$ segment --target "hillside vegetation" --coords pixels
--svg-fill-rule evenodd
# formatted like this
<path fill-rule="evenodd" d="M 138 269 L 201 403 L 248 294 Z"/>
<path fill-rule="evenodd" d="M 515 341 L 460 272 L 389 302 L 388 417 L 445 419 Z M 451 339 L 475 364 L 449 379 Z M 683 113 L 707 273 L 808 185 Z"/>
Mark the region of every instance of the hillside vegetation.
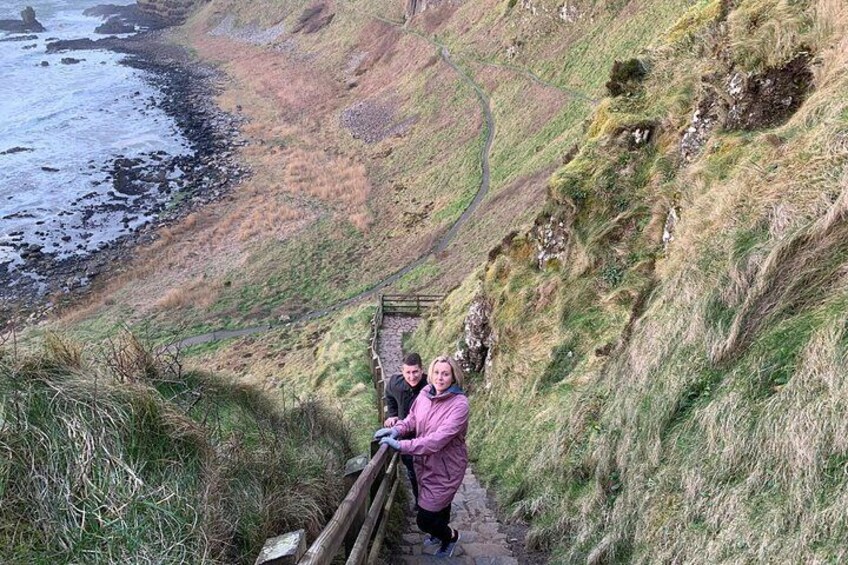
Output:
<path fill-rule="evenodd" d="M 362 447 L 374 420 L 365 349 L 372 309 L 357 304 L 301 325 L 284 323 L 355 295 L 423 256 L 427 259 L 390 288 L 400 291 L 453 291 L 409 343 L 426 357 L 460 348 L 467 359 L 487 359 L 472 376 L 470 446 L 478 473 L 494 488 L 509 515 L 530 521 L 529 546 L 549 549 L 556 563 L 693 562 L 837 562 L 845 560 L 848 445 L 846 439 L 844 368 L 848 354 L 846 274 L 848 227 L 848 10 L 842 0 L 494 0 L 434 2 L 403 25 L 403 3 L 386 1 L 210 0 L 171 36 L 222 72 L 220 105 L 245 119 L 242 157 L 254 173 L 228 196 L 168 228 L 89 301 L 26 337 L 35 341 L 48 328 L 87 342 L 103 342 L 125 325 L 159 343 L 212 329 L 269 323 L 276 327 L 258 336 L 191 348 L 184 362 L 193 379 L 209 370 L 277 395 L 318 396 L 341 411 L 352 441 Z M 480 186 L 487 106 L 495 121 L 489 193 L 445 250 L 426 255 L 466 209 Z M 249 546 L 232 537 L 186 536 L 197 548 L 214 539 L 210 552 Z M 469 311 L 485 314 L 482 347 L 462 334 Z M 10 380 L 50 393 L 54 374 L 37 364 L 39 379 Z M 323 438 L 294 435 L 290 441 L 322 444 Z M 15 529 L 1 529 L 15 540 L 31 539 Z M 173 397 L 150 384 L 165 404 Z"/>
<path fill-rule="evenodd" d="M 573 159 L 553 175 L 545 208 L 534 227 L 505 242 L 416 337 L 414 344 L 429 354 L 461 342 L 462 321 L 472 301 L 492 306 L 489 363 L 476 381 L 471 438 L 480 469 L 493 481 L 512 514 L 532 520 L 531 543 L 552 548 L 561 562 L 844 562 L 847 525 L 842 510 L 848 490 L 845 436 L 846 306 L 848 127 L 846 5 L 830 1 L 696 2 L 631 64 L 619 65 L 607 85 L 611 94 L 596 109 Z"/>
<path fill-rule="evenodd" d="M 266 538 L 304 527 L 314 537 L 343 497 L 341 468 L 352 453 L 351 438 L 338 413 L 315 401 L 283 403 L 252 388 L 196 372 L 180 373 L 178 358 L 150 354 L 131 334 L 111 341 L 103 355 L 86 355 L 78 345 L 51 336 L 42 354 L 17 357 L 7 350 L 0 360 L 0 551 L 4 563 L 84 562 L 89 563 L 253 563 Z"/>

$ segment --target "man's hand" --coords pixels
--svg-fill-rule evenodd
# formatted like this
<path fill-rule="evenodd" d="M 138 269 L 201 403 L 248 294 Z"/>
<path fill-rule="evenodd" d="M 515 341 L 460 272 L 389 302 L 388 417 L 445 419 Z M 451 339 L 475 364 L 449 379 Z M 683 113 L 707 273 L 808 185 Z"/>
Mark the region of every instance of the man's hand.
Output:
<path fill-rule="evenodd" d="M 397 417 L 390 417 L 385 420 L 384 425 L 386 427 L 391 427 L 395 425 L 399 420 L 399 418 Z"/>

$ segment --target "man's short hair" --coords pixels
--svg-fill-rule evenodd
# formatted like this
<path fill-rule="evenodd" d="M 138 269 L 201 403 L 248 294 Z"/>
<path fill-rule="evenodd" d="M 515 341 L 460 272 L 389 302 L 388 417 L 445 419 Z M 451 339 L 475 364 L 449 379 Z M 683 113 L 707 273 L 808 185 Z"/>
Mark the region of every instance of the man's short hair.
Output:
<path fill-rule="evenodd" d="M 412 366 L 416 366 L 420 368 L 424 368 L 423 367 L 422 359 L 418 353 L 409 353 L 404 357 L 403 361 L 403 365 Z"/>

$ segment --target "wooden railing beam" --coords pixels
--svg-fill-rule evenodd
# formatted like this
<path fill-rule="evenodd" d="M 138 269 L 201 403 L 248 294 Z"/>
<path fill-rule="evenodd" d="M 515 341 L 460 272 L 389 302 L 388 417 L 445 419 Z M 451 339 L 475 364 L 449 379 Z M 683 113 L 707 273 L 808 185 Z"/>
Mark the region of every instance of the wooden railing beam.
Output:
<path fill-rule="evenodd" d="M 325 565 L 331 562 L 341 547 L 351 522 L 353 515 L 364 502 L 377 476 L 384 471 L 389 452 L 388 446 L 382 444 L 339 506 L 335 513 L 324 529 L 307 551 L 303 558 L 299 561 L 299 565 Z"/>
<path fill-rule="evenodd" d="M 376 565 L 382 543 L 386 532 L 388 521 L 395 495 L 400 479 L 396 474 L 391 491 L 386 501 L 385 506 L 382 511 L 382 515 L 383 519 L 381 520 L 370 551 L 367 561 L 368 565 Z"/>
<path fill-rule="evenodd" d="M 376 494 L 372 500 L 368 514 L 362 524 L 352 549 L 346 562 L 346 565 L 361 565 L 366 558 L 369 542 L 372 534 L 383 509 L 389 489 L 393 487 L 397 476 L 397 463 L 399 459 L 399 455 L 396 451 L 393 455 L 386 474 L 386 479 L 382 481 Z"/>

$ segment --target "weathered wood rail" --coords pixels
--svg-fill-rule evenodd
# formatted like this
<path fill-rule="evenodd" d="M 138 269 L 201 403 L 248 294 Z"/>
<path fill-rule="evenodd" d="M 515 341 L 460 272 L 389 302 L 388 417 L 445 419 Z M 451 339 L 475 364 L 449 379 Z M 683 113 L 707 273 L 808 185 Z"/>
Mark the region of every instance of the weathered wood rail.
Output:
<path fill-rule="evenodd" d="M 326 526 L 307 550 L 305 530 L 292 532 L 267 540 L 256 561 L 256 565 L 325 565 L 334 561 L 344 544 L 347 557 L 346 565 L 374 564 L 378 559 L 399 480 L 398 466 L 399 454 L 372 441 L 370 459 L 363 454 L 348 461 L 345 467 L 345 479 L 350 485 L 347 494 Z M 373 382 L 375 390 L 378 426 L 385 420 L 385 376 L 378 352 L 378 336 L 385 315 L 400 315 L 419 316 L 440 303 L 444 295 L 391 295 L 379 295 L 377 308 L 372 320 L 368 351 Z"/>

